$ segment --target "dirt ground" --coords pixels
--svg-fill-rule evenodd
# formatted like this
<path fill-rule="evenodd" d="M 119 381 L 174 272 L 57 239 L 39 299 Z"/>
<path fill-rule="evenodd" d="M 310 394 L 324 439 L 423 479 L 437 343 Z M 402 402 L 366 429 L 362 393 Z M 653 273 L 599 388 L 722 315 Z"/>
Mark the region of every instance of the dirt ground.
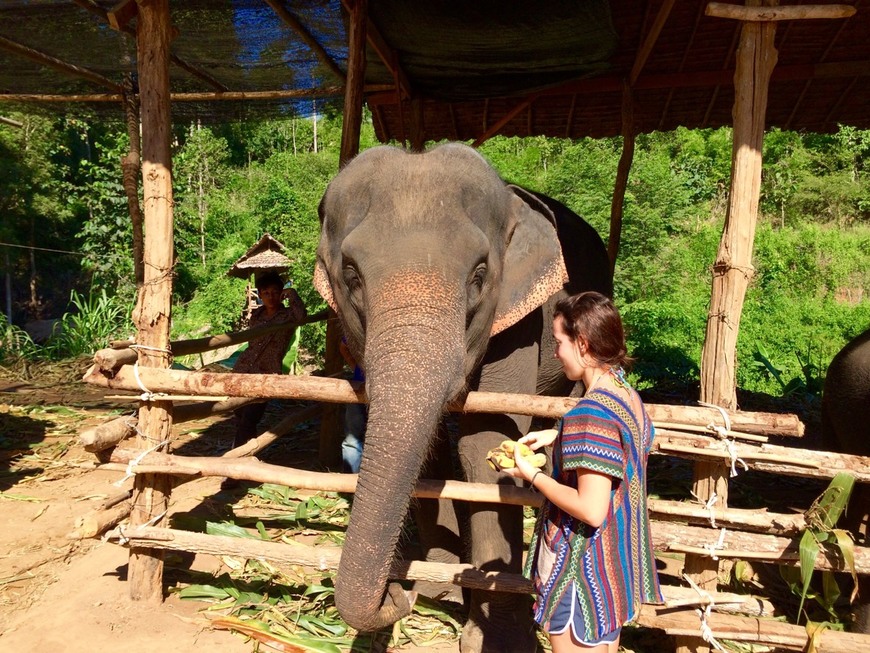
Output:
<path fill-rule="evenodd" d="M 12 370 L 0 368 L 0 651 L 86 653 L 101 649 L 118 653 L 184 653 L 205 650 L 229 653 L 276 650 L 229 631 L 211 629 L 204 602 L 181 600 L 169 590 L 189 573 L 228 571 L 220 559 L 207 555 L 167 557 L 165 579 L 167 595 L 160 605 L 131 601 L 127 579 L 128 549 L 99 539 L 72 539 L 76 519 L 95 509 L 109 496 L 133 484 L 121 471 L 94 470 L 95 456 L 83 450 L 76 439 L 79 431 L 121 414 L 132 414 L 133 403 L 105 398 L 112 393 L 79 382 L 88 361 L 81 361 L 59 370 Z M 179 425 L 173 430 L 174 446 L 190 447 L 215 456 L 230 447 L 233 433 L 231 418 L 215 417 Z M 173 490 L 169 514 L 184 514 L 194 510 L 221 509 L 220 503 L 239 499 L 239 491 L 229 494 L 220 490 L 221 478 L 211 477 L 186 482 Z M 457 642 L 441 642 L 424 648 L 437 653 L 458 652 Z M 281 407 L 271 405 L 261 426 L 279 421 Z M 424 649 L 408 645 L 396 650 L 412 652 Z M 316 450 L 309 449 L 298 454 L 316 457 Z"/>
<path fill-rule="evenodd" d="M 94 469 L 95 457 L 81 448 L 76 437 L 81 430 L 117 415 L 131 414 L 134 404 L 108 397 L 111 393 L 79 382 L 88 361 L 80 361 L 59 370 L 0 370 L 0 651 L 19 652 L 41 651 L 88 652 L 107 649 L 114 652 L 185 653 L 204 649 L 229 653 L 273 650 L 229 631 L 211 629 L 204 602 L 180 600 L 171 590 L 191 573 L 226 571 L 225 562 L 212 556 L 168 557 L 165 578 L 167 597 L 161 604 L 132 602 L 126 580 L 128 549 L 96 539 L 70 538 L 77 518 L 96 508 L 107 497 L 131 485 L 122 472 Z M 200 454 L 217 455 L 230 447 L 233 431 L 230 417 L 216 417 L 175 426 L 175 447 L 188 447 Z M 239 497 L 220 492 L 221 478 L 210 477 L 187 482 L 172 491 L 171 515 L 202 509 L 217 511 Z M 624 651 L 645 652 L 673 650 L 669 639 L 642 631 L 624 637 Z M 295 444 L 289 461 L 273 460 L 266 449 L 265 460 L 304 467 L 316 459 L 316 436 L 306 445 Z M 690 469 L 670 466 L 662 471 L 676 488 L 689 483 Z M 426 652 L 457 653 L 458 641 L 427 645 Z M 272 404 L 261 427 L 278 421 L 286 407 Z M 425 648 L 408 645 L 396 650 L 415 652 Z"/>

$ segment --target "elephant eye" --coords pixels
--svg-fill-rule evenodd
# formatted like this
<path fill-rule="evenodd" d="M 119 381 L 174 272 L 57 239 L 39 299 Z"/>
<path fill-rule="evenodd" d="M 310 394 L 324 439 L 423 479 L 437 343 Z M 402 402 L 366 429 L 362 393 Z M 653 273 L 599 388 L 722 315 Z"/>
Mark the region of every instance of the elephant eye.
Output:
<path fill-rule="evenodd" d="M 468 287 L 468 308 L 470 309 L 476 306 L 480 298 L 487 274 L 487 265 L 481 262 L 475 269 L 469 278 Z"/>
<path fill-rule="evenodd" d="M 362 282 L 357 269 L 353 264 L 345 264 L 342 270 L 342 274 L 345 285 L 347 289 L 349 299 L 357 308 L 361 305 L 362 293 Z"/>

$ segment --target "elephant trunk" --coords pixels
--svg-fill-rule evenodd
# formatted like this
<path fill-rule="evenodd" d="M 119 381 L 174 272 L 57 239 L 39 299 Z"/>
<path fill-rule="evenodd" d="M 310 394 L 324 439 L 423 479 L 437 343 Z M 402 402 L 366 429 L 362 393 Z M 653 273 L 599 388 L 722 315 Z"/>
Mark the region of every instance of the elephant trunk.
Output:
<path fill-rule="evenodd" d="M 399 306 L 373 307 L 367 330 L 365 363 L 369 416 L 360 472 L 336 583 L 335 601 L 341 615 L 348 624 L 361 631 L 372 631 L 386 627 L 410 613 L 413 601 L 397 583 L 389 583 L 389 575 L 412 493 L 447 403 L 464 385 L 464 333 L 462 316 L 445 310 L 443 301 L 436 308 L 415 292 Z M 378 293 L 382 303 L 390 293 Z"/>

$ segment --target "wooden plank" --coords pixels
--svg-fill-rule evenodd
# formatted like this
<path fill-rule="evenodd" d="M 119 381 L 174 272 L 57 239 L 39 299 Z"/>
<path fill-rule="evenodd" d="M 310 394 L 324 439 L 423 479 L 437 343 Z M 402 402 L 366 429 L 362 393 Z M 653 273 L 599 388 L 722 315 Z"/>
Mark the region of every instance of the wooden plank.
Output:
<path fill-rule="evenodd" d="M 768 22 L 809 19 L 835 19 L 848 18 L 854 15 L 857 11 L 854 6 L 846 5 L 797 5 L 774 7 L 768 6 L 745 6 L 716 2 L 709 2 L 704 13 L 708 16 L 751 22 Z"/>

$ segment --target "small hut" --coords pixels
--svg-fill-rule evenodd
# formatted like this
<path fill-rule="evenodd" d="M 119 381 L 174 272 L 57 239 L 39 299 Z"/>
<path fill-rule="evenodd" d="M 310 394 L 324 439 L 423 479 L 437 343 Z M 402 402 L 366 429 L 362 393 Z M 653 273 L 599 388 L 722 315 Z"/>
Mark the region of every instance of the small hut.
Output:
<path fill-rule="evenodd" d="M 262 237 L 241 256 L 231 267 L 226 275 L 249 280 L 245 292 L 245 303 L 242 315 L 242 328 L 246 327 L 248 323 L 252 312 L 257 305 L 255 282 L 257 276 L 267 271 L 281 273 L 288 270 L 292 262 L 285 254 L 285 246 L 266 232 Z"/>

